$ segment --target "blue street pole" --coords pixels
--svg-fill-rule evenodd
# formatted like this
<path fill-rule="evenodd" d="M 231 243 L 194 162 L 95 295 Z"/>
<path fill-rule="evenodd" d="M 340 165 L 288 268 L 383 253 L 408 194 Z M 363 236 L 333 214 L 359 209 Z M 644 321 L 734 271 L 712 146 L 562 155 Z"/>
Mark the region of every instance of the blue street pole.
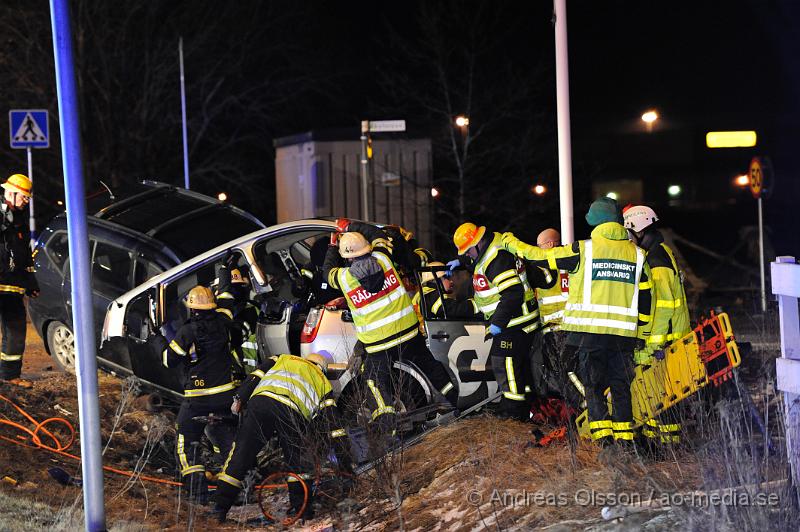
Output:
<path fill-rule="evenodd" d="M 76 367 L 78 391 L 85 525 L 87 532 L 106 531 L 98 396 L 98 389 L 89 259 L 84 180 L 82 166 L 77 95 L 74 65 L 68 0 L 50 0 L 57 91 L 60 117 L 60 125 L 69 245 L 69 255 L 72 285 L 71 294 L 73 305 L 73 329 L 75 333 L 76 353 Z"/>
<path fill-rule="evenodd" d="M 184 177 L 185 187 L 188 191 L 190 188 L 188 146 L 187 124 L 186 113 L 185 84 L 184 72 L 183 49 L 183 45 L 182 36 L 179 39 L 179 56 L 180 78 L 181 99 L 182 121 L 183 160 L 184 166 Z"/>

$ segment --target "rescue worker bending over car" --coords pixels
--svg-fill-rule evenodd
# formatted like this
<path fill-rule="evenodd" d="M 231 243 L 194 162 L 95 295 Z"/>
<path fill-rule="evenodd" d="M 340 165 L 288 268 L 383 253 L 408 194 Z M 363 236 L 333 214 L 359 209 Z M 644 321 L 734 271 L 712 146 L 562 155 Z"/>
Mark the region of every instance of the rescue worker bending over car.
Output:
<path fill-rule="evenodd" d="M 200 460 L 199 445 L 207 423 L 193 418 L 208 416 L 229 417 L 231 403 L 235 394 L 236 385 L 232 376 L 232 360 L 229 333 L 230 310 L 218 309 L 210 288 L 196 285 L 187 295 L 185 302 L 190 311 L 190 317 L 179 329 L 174 339 L 169 343 L 160 333 L 156 333 L 149 340 L 162 357 L 163 366 L 170 368 L 180 368 L 185 372 L 184 387 L 184 398 L 177 417 L 177 454 L 182 480 L 191 500 L 203 504 L 207 503 L 208 491 L 205 466 Z M 233 438 L 232 434 L 227 438 L 222 438 L 216 442 L 222 454 L 227 455 Z"/>
<path fill-rule="evenodd" d="M 216 301 L 220 308 L 228 309 L 232 313 L 231 342 L 233 351 L 247 374 L 259 365 L 256 331 L 258 320 L 258 309 L 249 298 L 250 294 L 249 279 L 244 276 L 240 268 L 232 268 L 232 258 L 226 258 L 218 271 L 218 282 Z"/>
<path fill-rule="evenodd" d="M 289 514 L 296 515 L 299 511 L 309 518 L 313 501 L 311 477 L 316 458 L 325 460 L 332 444 L 340 468 L 352 474 L 351 462 L 345 448 L 346 434 L 339 423 L 340 416 L 332 392 L 332 387 L 326 376 L 327 360 L 320 354 L 311 354 L 304 358 L 286 354 L 271 357 L 254 371 L 238 390 L 237 398 L 230 407 L 235 414 L 244 409 L 244 417 L 223 471 L 219 476 L 213 512 L 219 522 L 224 522 L 228 512 L 241 489 L 247 472 L 255 467 L 257 454 L 276 433 L 289 471 L 301 477 L 303 484 L 294 475 L 287 478 L 290 505 Z"/>
<path fill-rule="evenodd" d="M 459 394 L 443 365 L 434 358 L 419 333 L 418 321 L 410 298 L 393 263 L 392 246 L 385 233 L 375 226 L 355 221 L 340 220 L 336 223 L 342 233 L 338 240 L 338 249 L 333 241 L 327 253 L 323 272 L 330 286 L 342 291 L 352 314 L 357 336 L 366 351 L 362 368 L 368 389 L 365 394 L 371 410 L 371 421 L 377 423 L 379 432 L 386 434 L 393 428 L 395 412 L 391 383 L 392 365 L 395 360 L 404 359 L 416 365 L 427 377 L 435 388 L 455 407 Z M 339 255 L 348 261 L 348 266 L 337 267 Z"/>
<path fill-rule="evenodd" d="M 502 247 L 500 233 L 486 233 L 486 228 L 467 222 L 458 227 L 453 238 L 460 258 L 447 263 L 451 270 L 463 266 L 473 271 L 474 301 L 488 322 L 487 335 L 492 337 L 490 358 L 498 388 L 504 394 L 496 415 L 526 421 L 530 416 L 530 405 L 525 395 L 531 388 L 530 353 L 535 333 L 541 328 L 541 324 L 533 290 L 529 282 L 525 265 Z M 545 278 L 546 270 L 535 268 L 536 272 L 543 277 L 536 282 L 550 284 L 553 279 Z"/>
<path fill-rule="evenodd" d="M 522 242 L 509 232 L 503 235 L 502 242 L 506 249 L 525 259 L 554 270 L 569 271 L 569 294 L 562 321 L 562 329 L 569 332 L 566 343 L 577 348 L 580 378 L 585 387 L 592 439 L 602 444 L 615 441 L 625 445 L 633 445 L 634 435 L 631 396 L 631 384 L 633 376 L 633 354 L 639 329 L 650 323 L 650 270 L 643 250 L 628 240 L 616 202 L 609 198 L 600 198 L 591 205 L 585 219 L 593 228 L 590 239 L 546 250 Z M 611 388 L 613 417 L 609 419 L 605 390 Z"/>

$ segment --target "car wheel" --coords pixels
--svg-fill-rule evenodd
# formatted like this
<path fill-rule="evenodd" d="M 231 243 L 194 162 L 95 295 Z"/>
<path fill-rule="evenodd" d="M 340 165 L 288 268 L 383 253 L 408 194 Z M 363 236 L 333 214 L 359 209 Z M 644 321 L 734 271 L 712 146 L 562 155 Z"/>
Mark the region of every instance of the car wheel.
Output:
<path fill-rule="evenodd" d="M 75 339 L 72 330 L 66 325 L 58 321 L 54 321 L 49 324 L 47 330 L 47 340 L 50 353 L 56 364 L 60 370 L 71 373 L 75 373 Z"/>

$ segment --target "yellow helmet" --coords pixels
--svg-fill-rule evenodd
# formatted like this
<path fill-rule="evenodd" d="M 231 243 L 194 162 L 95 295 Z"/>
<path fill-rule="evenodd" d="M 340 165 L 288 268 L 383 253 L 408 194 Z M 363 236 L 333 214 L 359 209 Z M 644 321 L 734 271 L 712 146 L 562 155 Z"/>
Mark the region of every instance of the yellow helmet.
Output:
<path fill-rule="evenodd" d="M 466 222 L 458 227 L 454 234 L 453 241 L 457 248 L 459 256 L 465 254 L 468 249 L 478 244 L 478 243 L 484 235 L 486 229 L 483 225 L 479 227 L 472 223 Z"/>
<path fill-rule="evenodd" d="M 328 366 L 328 360 L 323 355 L 316 353 L 311 353 L 304 358 L 309 361 L 319 366 L 323 373 L 327 372 Z"/>
<path fill-rule="evenodd" d="M 22 194 L 27 197 L 31 198 L 32 182 L 28 177 L 22 174 L 12 174 L 4 183 L 0 184 L 4 189 Z"/>
<path fill-rule="evenodd" d="M 426 271 L 421 274 L 421 278 L 422 284 L 426 284 L 434 280 L 434 273 Z M 431 267 L 435 267 L 437 266 L 442 267 L 446 265 L 441 262 L 435 261 L 428 264 L 427 266 Z M 442 278 L 445 274 L 445 270 L 435 272 L 436 278 Z"/>
<path fill-rule="evenodd" d="M 210 288 L 199 285 L 190 290 L 186 298 L 185 304 L 188 308 L 198 310 L 208 310 L 215 309 L 217 306 L 212 292 Z"/>
<path fill-rule="evenodd" d="M 248 284 L 247 279 L 243 277 L 239 269 L 236 268 L 231 270 L 230 274 L 231 276 L 231 284 Z"/>
<path fill-rule="evenodd" d="M 359 257 L 367 254 L 371 252 L 371 247 L 364 236 L 360 233 L 354 232 L 348 232 L 343 234 L 342 234 L 339 240 L 339 252 L 342 257 L 347 259 Z"/>

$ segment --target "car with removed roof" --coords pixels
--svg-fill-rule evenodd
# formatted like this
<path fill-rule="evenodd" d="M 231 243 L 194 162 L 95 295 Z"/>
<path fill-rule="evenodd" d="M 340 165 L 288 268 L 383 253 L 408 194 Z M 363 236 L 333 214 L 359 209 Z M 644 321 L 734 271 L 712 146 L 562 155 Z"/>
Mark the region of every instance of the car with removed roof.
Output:
<path fill-rule="evenodd" d="M 93 313 L 98 345 L 103 321 L 109 302 L 143 282 L 219 244 L 264 227 L 258 219 L 239 208 L 193 191 L 153 181 L 143 181 L 130 196 L 114 202 L 87 218 Z M 34 327 L 42 338 L 46 349 L 60 369 L 74 371 L 75 353 L 72 325 L 72 302 L 68 236 L 66 215 L 62 213 L 53 218 L 41 232 L 33 252 L 37 279 L 41 290 L 40 297 L 29 300 L 28 309 Z M 100 365 L 110 369 L 100 357 Z"/>

